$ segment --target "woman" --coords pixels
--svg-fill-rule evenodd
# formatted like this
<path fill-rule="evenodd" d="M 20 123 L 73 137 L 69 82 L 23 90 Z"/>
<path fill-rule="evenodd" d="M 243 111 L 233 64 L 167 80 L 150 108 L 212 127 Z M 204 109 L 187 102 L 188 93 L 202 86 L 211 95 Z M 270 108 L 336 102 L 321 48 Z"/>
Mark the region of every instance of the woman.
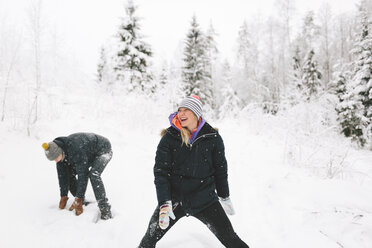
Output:
<path fill-rule="evenodd" d="M 171 126 L 162 132 L 163 136 L 157 148 L 154 170 L 156 191 L 158 200 L 158 205 L 151 218 L 147 231 L 140 244 L 139 248 L 154 248 L 156 244 L 173 225 L 181 218 L 185 216 L 194 216 L 208 226 L 225 247 L 232 248 L 249 248 L 246 244 L 237 236 L 225 212 L 229 214 L 235 214 L 229 196 L 229 190 L 227 178 L 227 164 L 224 153 L 224 146 L 221 136 L 202 117 L 202 105 L 198 96 L 194 95 L 183 100 L 179 106 L 178 111 L 169 116 Z"/>

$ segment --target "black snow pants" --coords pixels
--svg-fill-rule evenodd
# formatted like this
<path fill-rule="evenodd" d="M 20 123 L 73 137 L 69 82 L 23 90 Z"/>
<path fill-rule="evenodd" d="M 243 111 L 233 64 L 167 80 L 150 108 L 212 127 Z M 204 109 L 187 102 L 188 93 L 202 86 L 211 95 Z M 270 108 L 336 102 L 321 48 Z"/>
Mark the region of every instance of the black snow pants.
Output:
<path fill-rule="evenodd" d="M 106 167 L 106 166 L 111 159 L 113 154 L 111 150 L 110 152 L 97 156 L 95 160 L 93 161 L 92 166 L 89 173 L 89 176 L 94 193 L 99 208 L 104 211 L 109 211 L 111 207 L 108 202 L 104 185 L 101 176 L 102 173 Z"/>
<path fill-rule="evenodd" d="M 249 248 L 248 245 L 243 242 L 234 231 L 230 221 L 227 216 L 220 203 L 217 202 L 212 205 L 194 216 L 206 225 L 220 241 L 225 247 L 230 248 Z M 178 205 L 178 206 L 173 209 L 176 219 L 174 220 L 170 219 L 169 227 L 165 230 L 161 229 L 158 223 L 159 219 L 159 208 L 157 207 L 154 212 L 151 218 L 147 231 L 140 244 L 138 248 L 155 248 L 156 244 L 175 223 L 180 219 L 186 215 L 182 207 Z"/>

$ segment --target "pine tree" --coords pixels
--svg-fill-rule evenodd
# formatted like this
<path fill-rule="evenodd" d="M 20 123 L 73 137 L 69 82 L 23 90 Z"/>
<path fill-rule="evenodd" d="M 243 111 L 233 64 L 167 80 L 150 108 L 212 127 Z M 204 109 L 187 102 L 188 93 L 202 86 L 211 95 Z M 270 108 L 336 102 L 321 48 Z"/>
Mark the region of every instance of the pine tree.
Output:
<path fill-rule="evenodd" d="M 301 59 L 300 54 L 300 50 L 298 46 L 296 46 L 295 53 L 293 57 L 292 58 L 292 79 L 297 83 L 297 87 L 300 88 L 301 88 L 301 85 L 298 83 L 301 81 L 302 77 Z"/>
<path fill-rule="evenodd" d="M 219 53 L 215 39 L 217 35 L 216 31 L 211 23 L 207 31 L 205 39 L 205 63 L 206 79 L 204 91 L 205 90 L 209 96 L 206 100 L 208 105 L 213 109 L 215 109 L 216 104 L 214 100 L 215 96 L 214 90 L 215 88 L 214 84 L 216 77 L 216 66 L 218 54 Z"/>
<path fill-rule="evenodd" d="M 335 72 L 335 80 L 331 84 L 331 89 L 338 98 L 339 99 L 339 103 L 336 108 L 336 111 L 338 115 L 338 121 L 341 127 L 341 131 L 346 137 L 350 137 L 357 142 L 362 146 L 365 144 L 365 140 L 363 137 L 363 131 L 362 126 L 363 118 L 360 110 L 362 107 L 361 103 L 353 100 L 355 97 L 352 90 L 348 87 L 348 83 L 350 79 L 350 72 L 344 68 L 339 72 Z"/>
<path fill-rule="evenodd" d="M 126 7 L 126 16 L 122 20 L 118 34 L 119 42 L 118 47 L 118 51 L 116 55 L 116 64 L 115 69 L 117 80 L 125 83 L 130 92 L 131 90 L 139 89 L 143 91 L 152 90 L 153 85 L 151 84 L 152 76 L 149 70 L 149 60 L 152 55 L 152 52 L 149 45 L 144 42 L 140 33 L 139 19 L 136 15 L 137 6 L 134 5 L 133 1 L 129 0 Z"/>
<path fill-rule="evenodd" d="M 166 61 L 163 61 L 161 69 L 156 81 L 158 82 L 158 83 L 154 89 L 154 91 L 162 97 L 164 97 L 170 92 L 167 92 L 167 91 L 169 87 L 169 72 L 168 65 Z"/>
<path fill-rule="evenodd" d="M 334 77 L 335 79 L 331 84 L 331 88 L 330 88 L 334 94 L 338 97 L 339 101 L 341 102 L 343 101 L 343 97 L 347 92 L 347 83 L 350 79 L 350 72 L 346 71 L 345 70 L 345 69 L 340 70 L 342 71 L 337 71 L 334 73 Z"/>
<path fill-rule="evenodd" d="M 112 69 L 109 63 L 108 55 L 106 49 L 103 47 L 102 46 L 100 53 L 100 59 L 97 68 L 97 83 L 102 86 L 108 89 L 113 86 L 112 85 L 114 80 L 112 78 L 112 73 L 111 69 Z"/>
<path fill-rule="evenodd" d="M 190 95 L 195 94 L 199 96 L 201 100 L 204 104 L 205 109 L 212 108 L 213 95 L 212 86 L 211 76 L 207 69 L 206 48 L 206 39 L 204 34 L 199 27 L 195 16 L 193 16 L 190 29 L 187 35 L 183 61 L 184 61 L 184 65 L 182 69 L 183 86 L 183 90 L 186 95 Z"/>
<path fill-rule="evenodd" d="M 313 50 L 309 50 L 311 51 L 309 52 L 302 68 L 303 75 L 302 76 L 301 84 L 303 94 L 305 98 L 309 101 L 311 97 L 316 95 L 320 89 L 321 83 L 322 74 L 321 73 L 318 69 L 318 65 L 316 61 L 314 59 L 314 54 L 315 54 Z"/>
<path fill-rule="evenodd" d="M 307 57 L 309 52 L 312 50 L 314 50 L 315 42 L 319 35 L 319 26 L 315 24 L 315 20 L 314 13 L 313 11 L 308 11 L 305 16 L 301 34 L 300 38 L 300 43 L 301 45 L 300 50 L 302 53 L 302 58 L 303 58 Z"/>
<path fill-rule="evenodd" d="M 105 68 L 107 68 L 107 60 L 104 47 L 102 47 L 100 53 L 100 61 L 97 67 L 97 80 L 100 84 L 101 83 L 104 81 Z"/>
<path fill-rule="evenodd" d="M 363 0 L 360 9 L 360 26 L 359 30 L 361 31 L 354 46 L 353 52 L 356 59 L 354 66 L 353 74 L 350 83 L 351 94 L 355 103 L 361 108 L 361 122 L 357 126 L 363 126 L 363 137 L 360 136 L 360 139 L 371 142 L 372 136 L 372 36 L 370 30 L 370 22 L 368 18 L 368 12 L 364 7 Z M 363 144 L 363 140 L 359 143 Z"/>
<path fill-rule="evenodd" d="M 300 98 L 300 93 L 302 89 L 302 67 L 301 65 L 302 63 L 300 55 L 300 51 L 299 46 L 296 46 L 292 59 L 290 74 L 289 78 L 290 82 L 284 90 L 286 91 L 285 94 L 285 100 L 289 101 L 289 105 L 294 105 L 298 103 L 300 101 L 299 96 Z"/>
<path fill-rule="evenodd" d="M 342 76 L 337 79 L 337 90 L 339 93 L 339 100 L 340 102 L 336 110 L 338 114 L 338 120 L 341 126 L 341 132 L 347 137 L 351 137 L 352 140 L 358 142 L 361 146 L 365 146 L 366 140 L 363 134 L 363 127 L 365 123 L 363 116 L 360 111 L 363 107 L 360 101 L 355 101 L 355 96 L 352 90 L 345 86 L 345 78 Z"/>
<path fill-rule="evenodd" d="M 248 102 L 261 102 L 261 94 L 260 90 L 262 85 L 259 85 L 265 80 L 258 80 L 258 51 L 256 42 L 253 38 L 254 36 L 251 29 L 249 28 L 245 20 L 239 30 L 237 42 L 238 47 L 236 56 L 239 67 L 241 72 L 240 81 L 241 88 L 240 89 L 241 97 Z M 273 80 L 267 80 L 268 84 L 264 86 L 275 92 L 275 87 L 277 82 Z M 269 73 L 274 74 L 274 72 L 270 70 Z M 271 53 L 270 56 L 274 56 Z"/>
<path fill-rule="evenodd" d="M 212 80 L 213 78 L 214 74 L 214 70 L 215 64 L 218 56 L 219 50 L 218 52 L 217 44 L 215 40 L 215 38 L 217 35 L 217 34 L 212 24 L 213 23 L 211 23 L 208 30 L 207 31 L 205 42 L 206 58 L 206 69 L 209 70 L 209 75 L 210 73 Z"/>
<path fill-rule="evenodd" d="M 168 64 L 165 62 L 163 62 L 163 63 L 160 74 L 159 78 L 159 82 L 160 86 L 164 88 L 168 83 L 169 79 L 168 81 Z"/>
<path fill-rule="evenodd" d="M 241 101 L 236 92 L 232 87 L 232 75 L 230 66 L 227 61 L 226 61 L 223 66 L 223 71 L 222 80 L 223 86 L 221 90 L 221 98 L 223 101 L 221 105 L 219 107 L 219 113 L 218 115 L 220 119 L 226 118 L 229 117 L 236 117 L 238 113 L 241 108 Z"/>
<path fill-rule="evenodd" d="M 256 81 L 257 77 L 258 52 L 257 47 L 255 43 L 252 39 L 252 34 L 250 31 L 246 22 L 245 21 L 241 27 L 240 26 L 238 37 L 238 52 L 237 57 L 240 64 L 243 68 L 246 77 L 248 77 L 252 78 L 252 80 Z"/>

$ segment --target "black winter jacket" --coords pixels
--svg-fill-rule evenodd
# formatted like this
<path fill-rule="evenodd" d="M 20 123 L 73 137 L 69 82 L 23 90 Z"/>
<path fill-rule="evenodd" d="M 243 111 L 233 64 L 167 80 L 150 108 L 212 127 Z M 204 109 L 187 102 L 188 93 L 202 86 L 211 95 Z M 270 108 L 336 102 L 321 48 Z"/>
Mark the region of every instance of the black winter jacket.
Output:
<path fill-rule="evenodd" d="M 206 122 L 199 132 L 194 142 L 187 147 L 184 143 L 182 146 L 180 131 L 171 126 L 166 131 L 157 148 L 154 170 L 156 191 L 159 205 L 168 200 L 172 200 L 172 203 L 178 203 L 182 205 L 188 215 L 196 214 L 216 202 L 219 196 L 224 198 L 229 196 L 229 190 L 227 177 L 227 164 L 225 156 L 223 140 L 216 130 L 207 123 Z"/>
<path fill-rule="evenodd" d="M 53 141 L 60 147 L 61 147 L 64 153 L 64 159 L 57 163 L 57 169 L 61 196 L 66 196 L 68 192 L 70 182 L 69 181 L 71 177 L 71 173 L 76 173 L 78 177 L 77 182 L 77 188 L 76 197 L 83 198 L 85 194 L 89 176 L 89 169 L 95 158 L 111 151 L 111 145 L 108 139 L 102 136 L 92 133 L 76 133 L 65 137 L 58 137 Z"/>

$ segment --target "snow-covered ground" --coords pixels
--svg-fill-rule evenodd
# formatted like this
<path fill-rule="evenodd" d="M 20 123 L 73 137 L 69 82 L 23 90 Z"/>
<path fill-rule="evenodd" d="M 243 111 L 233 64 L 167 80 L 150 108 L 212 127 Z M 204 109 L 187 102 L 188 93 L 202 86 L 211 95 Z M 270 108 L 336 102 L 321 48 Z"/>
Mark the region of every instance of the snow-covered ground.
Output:
<path fill-rule="evenodd" d="M 33 136 L 27 137 L 23 132 L 13 131 L 10 125 L 0 123 L 0 192 L 1 196 L 0 247 L 8 248 L 15 247 L 90 247 L 136 247 L 145 232 L 150 217 L 156 205 L 156 198 L 152 170 L 155 152 L 161 129 L 168 126 L 166 113 L 157 114 L 142 107 L 140 113 L 122 111 L 120 116 L 111 115 L 111 119 L 100 117 L 75 119 L 75 115 L 53 121 L 40 122 L 33 130 Z M 237 214 L 230 218 L 237 233 L 251 248 L 341 248 L 372 248 L 372 152 L 367 150 L 357 150 L 344 138 L 316 124 L 319 111 L 312 107 L 307 113 L 303 111 L 306 106 L 302 106 L 301 110 L 286 111 L 285 115 L 271 116 L 253 112 L 249 115 L 222 121 L 211 121 L 212 125 L 218 127 L 224 140 L 229 167 L 229 177 L 231 196 Z M 86 207 L 79 218 L 67 210 L 58 210 L 59 194 L 55 164 L 46 160 L 41 147 L 42 142 L 50 141 L 57 136 L 67 135 L 79 131 L 97 132 L 109 138 L 113 144 L 114 156 L 102 175 L 115 219 L 94 223 L 98 209 L 94 203 Z M 192 217 L 185 217 L 164 236 L 157 247 L 162 248 L 216 248 L 223 247 L 204 225 Z M 96 104 L 94 108 L 109 114 L 102 106 L 115 112 L 115 107 L 107 104 Z M 95 199 L 90 185 L 88 185 L 87 200 Z M 73 202 L 71 195 L 67 206 Z"/>

